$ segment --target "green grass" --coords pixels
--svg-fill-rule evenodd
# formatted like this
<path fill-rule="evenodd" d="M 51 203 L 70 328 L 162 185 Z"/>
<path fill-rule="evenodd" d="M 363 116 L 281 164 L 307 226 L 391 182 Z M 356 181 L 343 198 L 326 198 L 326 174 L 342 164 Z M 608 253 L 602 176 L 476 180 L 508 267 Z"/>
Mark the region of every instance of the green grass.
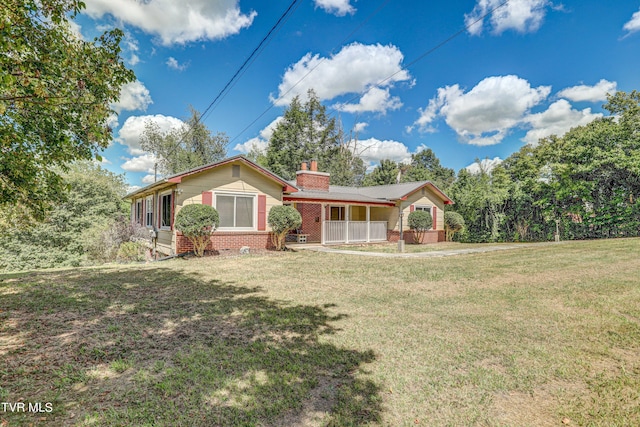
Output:
<path fill-rule="evenodd" d="M 518 245 L 513 243 L 470 243 L 448 242 L 442 242 L 435 244 L 405 244 L 405 253 L 435 252 L 438 251 L 447 251 L 463 249 L 476 249 L 498 247 Z M 392 253 L 398 253 L 398 243 L 385 243 L 367 244 L 356 244 L 329 246 L 333 249 L 361 251 L 364 252 Z"/>
<path fill-rule="evenodd" d="M 170 261 L 156 264 L 62 270 L 0 275 L 0 397 L 3 402 L 52 402 L 54 412 L 41 414 L 0 412 L 0 422 L 12 426 L 42 425 L 117 426 L 305 425 L 486 426 L 561 425 L 565 417 L 573 425 L 612 426 L 640 425 L 640 238 L 603 241 L 575 242 L 445 258 L 400 259 L 372 258 L 305 252 Z"/>

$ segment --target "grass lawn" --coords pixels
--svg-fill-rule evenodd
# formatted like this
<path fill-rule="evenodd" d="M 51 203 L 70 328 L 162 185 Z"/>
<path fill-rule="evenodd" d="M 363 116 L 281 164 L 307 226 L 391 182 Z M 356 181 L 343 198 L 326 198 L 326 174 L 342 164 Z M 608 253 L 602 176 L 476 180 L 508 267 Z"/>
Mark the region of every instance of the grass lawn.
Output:
<path fill-rule="evenodd" d="M 459 249 L 472 249 L 511 246 L 518 245 L 518 243 L 471 243 L 449 242 L 441 242 L 432 244 L 405 244 L 405 253 L 433 252 L 436 251 L 447 251 Z M 328 246 L 333 249 L 350 250 L 367 252 L 390 253 L 398 253 L 398 243 L 393 243 L 383 242 L 385 243 L 367 244 L 358 244 L 342 245 Z"/>
<path fill-rule="evenodd" d="M 306 252 L 170 261 L 145 265 L 87 268 L 0 275 L 0 402 L 52 403 L 53 413 L 17 413 L 0 409 L 0 425 L 157 426 L 261 425 L 518 426 L 573 425 L 618 426 L 640 425 L 640 238 L 569 243 L 443 258 L 409 259 L 368 258 L 326 253 Z"/>

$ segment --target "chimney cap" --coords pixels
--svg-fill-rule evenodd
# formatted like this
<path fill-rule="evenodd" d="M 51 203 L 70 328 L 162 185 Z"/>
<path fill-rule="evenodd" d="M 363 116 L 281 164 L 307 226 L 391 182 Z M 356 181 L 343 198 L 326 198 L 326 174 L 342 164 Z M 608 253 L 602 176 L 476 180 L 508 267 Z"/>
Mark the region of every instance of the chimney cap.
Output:
<path fill-rule="evenodd" d="M 301 165 L 301 169 L 302 171 L 306 171 L 307 169 L 307 162 L 302 162 Z"/>
<path fill-rule="evenodd" d="M 317 164 L 317 160 L 311 160 L 311 164 L 310 169 L 312 171 L 318 171 Z"/>

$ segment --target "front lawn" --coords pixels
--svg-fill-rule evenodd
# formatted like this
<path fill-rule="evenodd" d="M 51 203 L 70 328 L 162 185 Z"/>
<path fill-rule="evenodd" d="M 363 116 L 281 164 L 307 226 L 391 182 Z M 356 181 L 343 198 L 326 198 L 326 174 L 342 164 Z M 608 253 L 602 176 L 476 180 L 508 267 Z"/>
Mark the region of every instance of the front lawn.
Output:
<path fill-rule="evenodd" d="M 435 252 L 440 251 L 448 251 L 466 249 L 477 249 L 510 246 L 520 245 L 524 246 L 530 244 L 506 243 L 471 243 L 449 242 L 438 242 L 440 243 L 422 244 L 405 244 L 405 253 Z M 366 252 L 389 253 L 398 253 L 398 243 L 382 242 L 384 243 L 364 244 L 352 244 L 327 246 L 332 249 L 351 250 Z"/>
<path fill-rule="evenodd" d="M 569 243 L 453 257 L 410 259 L 368 258 L 324 253 L 302 252 L 170 261 L 145 265 L 102 267 L 0 275 L 0 402 L 51 403 L 53 412 L 13 412 L 0 406 L 0 425 L 157 426 L 297 425 L 492 426 L 554 425 L 640 425 L 640 238 Z"/>

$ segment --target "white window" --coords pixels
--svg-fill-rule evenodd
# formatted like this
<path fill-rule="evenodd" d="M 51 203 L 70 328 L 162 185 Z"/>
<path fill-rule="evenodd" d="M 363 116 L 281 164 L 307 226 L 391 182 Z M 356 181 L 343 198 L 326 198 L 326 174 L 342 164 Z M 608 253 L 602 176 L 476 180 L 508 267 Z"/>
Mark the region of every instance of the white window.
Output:
<path fill-rule="evenodd" d="M 146 209 L 145 214 L 146 218 L 145 225 L 148 227 L 153 227 L 153 214 L 154 210 L 153 207 L 154 205 L 153 200 L 153 196 L 150 196 L 146 198 Z"/>
<path fill-rule="evenodd" d="M 216 194 L 216 209 L 218 212 L 220 221 L 219 228 L 224 229 L 249 230 L 255 229 L 256 206 L 255 199 L 255 195 L 235 194 Z"/>
<path fill-rule="evenodd" d="M 160 228 L 166 230 L 170 230 L 172 222 L 172 204 L 173 200 L 172 193 L 171 192 L 160 195 Z"/>
<path fill-rule="evenodd" d="M 415 211 L 425 211 L 430 213 L 431 215 L 432 213 L 432 206 L 426 205 L 415 205 Z"/>

